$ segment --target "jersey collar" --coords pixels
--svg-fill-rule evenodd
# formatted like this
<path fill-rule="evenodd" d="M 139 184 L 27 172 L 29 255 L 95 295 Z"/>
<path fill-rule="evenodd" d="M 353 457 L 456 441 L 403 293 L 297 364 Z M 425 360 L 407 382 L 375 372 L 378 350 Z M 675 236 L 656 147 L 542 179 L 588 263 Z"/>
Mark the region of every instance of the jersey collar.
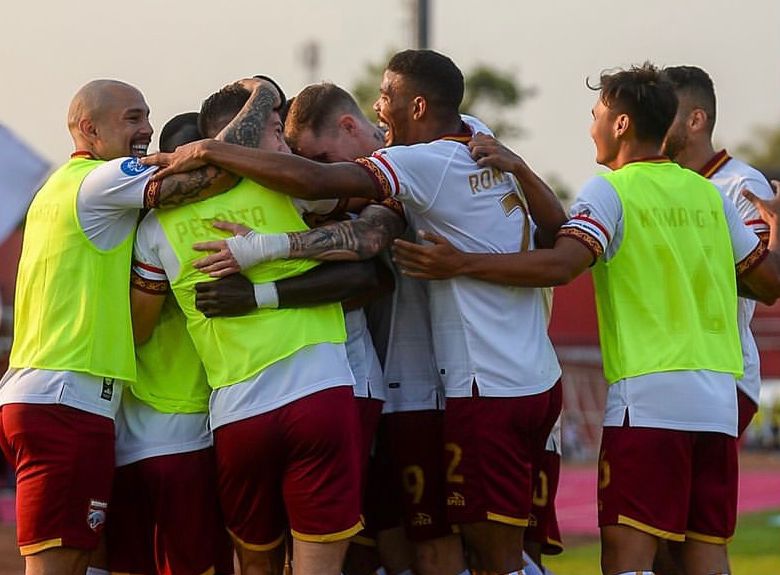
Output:
<path fill-rule="evenodd" d="M 637 158 L 629 161 L 624 164 L 625 165 L 641 162 L 646 163 L 664 163 L 672 161 L 667 157 L 659 155 L 655 155 L 651 156 Z"/>
<path fill-rule="evenodd" d="M 706 178 L 710 178 L 718 172 L 731 158 L 725 149 L 722 149 L 713 156 L 698 172 L 701 175 Z"/>
<path fill-rule="evenodd" d="M 73 159 L 77 158 L 92 159 L 96 159 L 92 153 L 88 151 L 84 150 L 77 150 L 72 153 L 71 152 L 70 158 Z"/>
<path fill-rule="evenodd" d="M 438 138 L 442 140 L 454 141 L 459 143 L 466 144 L 471 140 L 473 136 L 473 132 L 470 126 L 461 120 L 461 132 L 454 134 L 446 134 Z"/>

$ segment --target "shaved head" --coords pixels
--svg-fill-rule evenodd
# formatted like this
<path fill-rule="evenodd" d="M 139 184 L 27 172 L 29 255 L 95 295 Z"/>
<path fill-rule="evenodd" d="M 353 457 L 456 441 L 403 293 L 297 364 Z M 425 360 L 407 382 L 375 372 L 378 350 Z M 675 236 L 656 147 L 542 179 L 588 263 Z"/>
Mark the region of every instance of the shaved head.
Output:
<path fill-rule="evenodd" d="M 144 155 L 151 139 L 152 129 L 148 121 L 149 109 L 141 92 L 136 88 L 121 81 L 106 79 L 98 79 L 90 82 L 80 88 L 71 101 L 68 114 L 68 127 L 77 150 L 87 151 L 97 158 L 106 160 L 118 157 Z"/>
<path fill-rule="evenodd" d="M 134 87 L 121 81 L 108 79 L 99 79 L 90 82 L 80 88 L 71 101 L 68 114 L 68 126 L 71 131 L 77 129 L 79 121 L 84 118 L 99 120 L 101 115 L 109 108 L 116 97 L 124 92 L 131 92 L 140 96 L 142 94 Z"/>

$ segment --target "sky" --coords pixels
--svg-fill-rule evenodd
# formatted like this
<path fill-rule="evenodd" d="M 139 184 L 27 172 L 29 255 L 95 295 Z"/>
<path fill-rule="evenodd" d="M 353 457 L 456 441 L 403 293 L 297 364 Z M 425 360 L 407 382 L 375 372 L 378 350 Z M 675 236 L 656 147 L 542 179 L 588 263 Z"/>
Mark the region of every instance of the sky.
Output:
<path fill-rule="evenodd" d="M 262 73 L 276 78 L 290 96 L 312 81 L 328 80 L 350 89 L 370 62 L 385 62 L 390 52 L 414 46 L 411 0 L 351 0 L 272 2 L 261 0 L 137 0 L 131 4 L 105 0 L 56 1 L 25 0 L 5 3 L 0 28 L 0 121 L 56 165 L 66 159 L 72 148 L 65 121 L 69 100 L 82 84 L 100 77 L 121 79 L 138 87 L 145 94 L 157 132 L 173 114 L 198 109 L 202 100 L 221 87 L 241 77 Z M 573 191 L 600 169 L 594 162 L 594 148 L 589 136 L 590 111 L 597 95 L 585 86 L 586 77 L 596 78 L 602 70 L 650 61 L 660 65 L 696 64 L 709 72 L 715 83 L 719 107 L 715 141 L 731 149 L 748 140 L 757 126 L 780 125 L 780 3 L 776 0 L 609 0 L 528 2 L 521 0 L 432 0 L 430 47 L 451 57 L 465 72 L 482 62 L 514 75 L 520 84 L 534 87 L 537 95 L 508 116 L 526 131 L 523 138 L 506 140 L 542 176 L 554 175 Z M 304 45 L 313 41 L 320 45 L 320 66 L 315 78 L 303 65 Z"/>

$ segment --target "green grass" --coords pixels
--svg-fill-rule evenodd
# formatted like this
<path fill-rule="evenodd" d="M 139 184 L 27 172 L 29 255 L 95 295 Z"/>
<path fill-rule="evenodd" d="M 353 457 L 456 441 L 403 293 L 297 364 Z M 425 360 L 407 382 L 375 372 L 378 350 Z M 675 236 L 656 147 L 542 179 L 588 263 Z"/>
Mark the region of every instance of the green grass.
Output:
<path fill-rule="evenodd" d="M 771 511 L 744 515 L 739 518 L 735 536 L 729 547 L 733 575 L 780 575 L 780 510 Z M 591 543 L 567 548 L 561 556 L 545 558 L 545 564 L 557 575 L 600 575 L 599 560 L 599 543 Z"/>

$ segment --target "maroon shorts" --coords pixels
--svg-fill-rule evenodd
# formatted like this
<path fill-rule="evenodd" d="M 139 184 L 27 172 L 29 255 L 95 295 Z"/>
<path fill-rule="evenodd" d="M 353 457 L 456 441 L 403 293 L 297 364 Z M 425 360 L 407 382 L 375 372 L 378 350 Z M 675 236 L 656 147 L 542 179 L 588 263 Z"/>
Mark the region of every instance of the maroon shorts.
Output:
<path fill-rule="evenodd" d="M 106 519 L 114 469 L 114 425 L 111 419 L 59 404 L 19 404 L 0 406 L 0 447 L 15 470 L 17 479 L 17 534 L 21 555 L 30 555 L 53 547 L 63 547 L 90 550 L 96 547 Z"/>
<path fill-rule="evenodd" d="M 269 550 L 282 543 L 288 522 L 294 537 L 303 541 L 326 542 L 348 539 L 361 530 L 360 511 L 360 444 L 359 422 L 351 387 L 343 386 L 320 391 L 269 412 L 222 426 L 214 431 L 219 496 L 226 523 L 236 543 L 252 550 Z"/>
<path fill-rule="evenodd" d="M 377 505 L 376 488 L 371 485 L 376 479 L 372 454 L 377 430 L 384 402 L 376 399 L 355 397 L 360 428 L 361 479 L 362 507 L 365 527 L 355 538 L 353 542 L 374 547 L 376 543 L 376 528 L 373 524 L 376 513 L 375 509 Z"/>
<path fill-rule="evenodd" d="M 681 541 L 687 538 L 715 544 L 724 544 L 733 536 L 736 520 L 738 476 L 737 440 L 725 434 L 706 432 L 693 432 L 623 426 L 604 428 L 599 463 L 598 501 L 600 526 L 626 525 L 665 539 Z"/>
<path fill-rule="evenodd" d="M 560 472 L 561 456 L 553 451 L 545 450 L 538 467 L 533 470 L 535 479 L 532 503 L 532 509 L 529 520 L 529 525 L 524 535 L 525 540 L 540 544 L 542 553 L 549 555 L 555 555 L 564 551 L 557 519 L 555 500 L 557 493 Z"/>
<path fill-rule="evenodd" d="M 758 410 L 758 406 L 750 399 L 748 395 L 738 388 L 737 390 L 738 408 L 738 437 L 741 437 L 749 425 Z"/>
<path fill-rule="evenodd" d="M 395 511 L 395 526 L 402 523 L 409 539 L 413 541 L 425 541 L 453 534 L 447 518 L 444 461 L 442 456 L 444 440 L 444 412 L 439 410 L 388 413 L 383 417 L 382 434 L 379 445 L 388 461 L 385 478 L 387 482 L 385 489 L 393 493 L 382 500 L 382 528 L 392 527 L 392 518 Z"/>
<path fill-rule="evenodd" d="M 445 413 L 445 436 L 447 497 L 448 515 L 451 523 L 455 525 L 485 521 L 492 521 L 522 527 L 528 526 L 532 505 L 532 494 L 534 479 L 534 466 L 538 467 L 544 452 L 547 438 L 560 413 L 562 396 L 560 380 L 551 389 L 539 394 L 520 397 L 488 397 L 448 398 Z"/>
<path fill-rule="evenodd" d="M 106 530 L 109 567 L 112 572 L 156 575 L 200 575 L 213 569 L 218 562 L 232 551 L 219 513 L 216 486 L 216 471 L 213 448 L 149 458 L 116 469 L 111 503 L 112 511 Z"/>

